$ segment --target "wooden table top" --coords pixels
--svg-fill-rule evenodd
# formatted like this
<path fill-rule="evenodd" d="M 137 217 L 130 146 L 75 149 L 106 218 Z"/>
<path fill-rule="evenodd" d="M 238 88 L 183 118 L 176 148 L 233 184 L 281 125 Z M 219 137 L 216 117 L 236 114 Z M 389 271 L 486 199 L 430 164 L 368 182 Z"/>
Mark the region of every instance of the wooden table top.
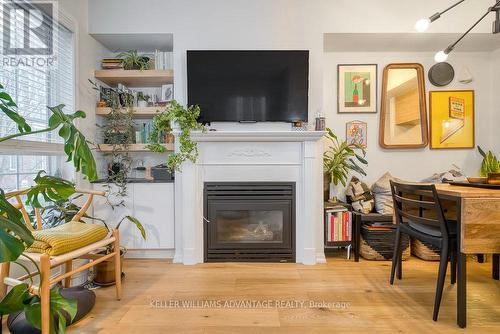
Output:
<path fill-rule="evenodd" d="M 445 195 L 458 197 L 463 198 L 500 198 L 500 189 L 490 189 L 474 187 L 458 186 L 447 184 L 436 184 L 436 188 L 440 194 Z"/>

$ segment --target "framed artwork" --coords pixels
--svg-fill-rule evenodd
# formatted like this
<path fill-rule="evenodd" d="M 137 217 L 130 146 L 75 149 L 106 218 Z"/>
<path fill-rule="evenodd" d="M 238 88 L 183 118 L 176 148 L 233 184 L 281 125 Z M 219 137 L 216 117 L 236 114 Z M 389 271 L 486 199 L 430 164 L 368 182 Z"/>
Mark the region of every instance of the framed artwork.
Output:
<path fill-rule="evenodd" d="M 433 149 L 439 149 L 474 148 L 475 144 L 474 109 L 474 90 L 458 90 L 454 91 L 429 91 L 430 117 L 430 131 L 431 143 L 430 147 Z"/>
<path fill-rule="evenodd" d="M 356 144 L 360 145 L 363 149 L 367 147 L 367 123 L 360 121 L 351 121 L 346 123 L 346 140 L 350 147 L 352 147 Z"/>
<path fill-rule="evenodd" d="M 358 65 L 350 64 L 339 64 L 337 70 L 337 87 L 338 113 L 377 113 L 377 64 Z"/>

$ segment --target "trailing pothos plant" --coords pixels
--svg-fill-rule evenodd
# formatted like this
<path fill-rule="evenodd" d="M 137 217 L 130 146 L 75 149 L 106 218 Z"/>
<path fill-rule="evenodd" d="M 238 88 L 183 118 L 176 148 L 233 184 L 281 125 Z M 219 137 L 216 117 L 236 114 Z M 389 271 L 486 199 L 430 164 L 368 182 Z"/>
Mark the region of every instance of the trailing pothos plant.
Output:
<path fill-rule="evenodd" d="M 97 125 L 101 130 L 104 143 L 111 145 L 111 151 L 105 154 L 109 159 L 107 182 L 117 186 L 117 190 L 115 194 L 122 198 L 127 195 L 127 178 L 130 172 L 132 163 L 132 159 L 130 155 L 130 145 L 134 143 L 135 134 L 134 130 L 133 111 L 134 96 L 131 92 L 112 88 L 104 88 L 89 80 L 95 90 L 100 92 L 101 98 L 111 110 L 106 116 L 107 122 L 103 125 Z M 107 187 L 110 193 L 112 191 L 111 187 Z"/>
<path fill-rule="evenodd" d="M 153 119 L 153 126 L 147 147 L 150 151 L 161 153 L 166 151 L 165 147 L 160 144 L 160 133 L 172 133 L 172 124 L 175 123 L 180 127 L 180 133 L 177 139 L 180 144 L 180 148 L 178 152 L 171 153 L 167 159 L 167 167 L 171 172 L 176 171 L 180 172 L 182 163 L 188 160 L 196 162 L 198 155 L 198 150 L 197 143 L 191 140 L 190 134 L 192 130 L 200 130 L 205 131 L 204 126 L 197 121 L 200 114 L 200 110 L 199 106 L 189 106 L 185 108 L 176 101 L 174 99 L 169 105 L 166 110 L 156 115 Z"/>
<path fill-rule="evenodd" d="M 41 201 L 55 201 L 69 198 L 75 191 L 74 184 L 63 179 L 47 175 L 41 170 L 34 180 L 36 184 L 28 189 L 7 195 L 4 190 L 0 188 L 0 263 L 11 262 L 16 263 L 28 273 L 29 283 L 23 283 L 13 287 L 0 302 L 0 323 L 2 316 L 24 310 L 28 321 L 37 328 L 41 329 L 41 306 L 39 296 L 32 293 L 31 287 L 33 283 L 32 277 L 41 274 L 37 263 L 23 252 L 34 243 L 32 232 L 26 227 L 21 212 L 9 202 L 9 196 L 20 195 L 27 195 L 26 204 L 33 207 L 42 207 Z M 59 135 L 64 141 L 64 150 L 68 162 L 72 162 L 77 172 L 81 172 L 90 180 L 95 180 L 97 176 L 95 161 L 84 135 L 75 127 L 74 121 L 85 116 L 85 112 L 79 111 L 69 115 L 63 112 L 64 104 L 48 108 L 51 113 L 47 127 L 39 130 L 33 130 L 24 117 L 18 112 L 17 105 L 9 94 L 5 91 L 4 86 L 0 84 L 0 110 L 17 125 L 17 132 L 0 138 L 0 143 L 9 140 L 29 135 L 57 130 Z M 66 299 L 61 295 L 59 286 L 55 286 L 51 291 L 50 315 L 58 315 L 58 323 L 50 322 L 51 333 L 64 333 L 66 326 L 66 316 L 72 320 L 76 314 L 76 301 Z M 20 256 L 33 263 L 36 269 L 34 274 L 19 260 Z"/>
<path fill-rule="evenodd" d="M 327 134 L 324 136 L 329 140 L 330 144 L 323 156 L 324 172 L 330 176 L 330 182 L 337 186 L 340 182 L 344 186 L 346 186 L 349 172 L 354 171 L 366 176 L 366 173 L 358 163 L 365 165 L 368 163 L 365 159 L 365 151 L 359 144 L 349 145 L 347 141 L 339 142 L 338 138 L 331 129 L 327 128 Z M 362 156 L 355 151 L 357 150 L 361 151 Z"/>

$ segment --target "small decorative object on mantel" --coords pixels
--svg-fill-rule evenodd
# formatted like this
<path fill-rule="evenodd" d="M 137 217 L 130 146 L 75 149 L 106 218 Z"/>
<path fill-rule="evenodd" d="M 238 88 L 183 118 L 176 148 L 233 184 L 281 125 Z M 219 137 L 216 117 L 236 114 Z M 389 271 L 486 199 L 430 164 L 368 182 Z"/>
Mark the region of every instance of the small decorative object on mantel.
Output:
<path fill-rule="evenodd" d="M 433 149 L 442 148 L 474 148 L 474 90 L 458 90 L 456 91 L 433 91 L 429 92 L 430 113 L 430 127 L 431 143 L 430 147 Z"/>
<path fill-rule="evenodd" d="M 472 82 L 473 81 L 473 77 L 468 67 L 467 66 L 463 66 L 460 71 L 458 77 L 458 81 L 463 84 L 468 84 Z"/>
<path fill-rule="evenodd" d="M 377 64 L 360 65 L 346 64 L 338 64 L 338 73 L 337 83 L 338 93 L 337 97 L 338 103 L 338 113 L 377 113 Z"/>
<path fill-rule="evenodd" d="M 296 121 L 292 123 L 292 131 L 307 131 L 308 129 L 308 123 L 306 122 L 300 121 Z"/>
<path fill-rule="evenodd" d="M 324 169 L 324 173 L 329 175 L 330 179 L 329 190 L 330 195 L 328 200 L 331 202 L 337 202 L 342 190 L 339 186 L 339 182 L 345 187 L 347 184 L 347 180 L 349 172 L 354 171 L 365 176 L 367 175 L 358 163 L 365 165 L 367 165 L 367 161 L 364 159 L 365 153 L 364 149 L 356 143 L 353 148 L 349 147 L 348 142 L 344 141 L 340 143 L 337 137 L 331 129 L 327 128 L 327 133 L 325 136 L 331 144 L 327 149 L 323 156 Z M 363 155 L 364 156 L 359 155 L 355 150 L 360 149 Z"/>
<path fill-rule="evenodd" d="M 453 81 L 455 74 L 453 67 L 449 63 L 445 62 L 435 63 L 428 71 L 428 76 L 429 80 L 434 86 L 441 87 L 445 86 L 449 84 Z"/>
<path fill-rule="evenodd" d="M 367 146 L 367 123 L 360 121 L 351 121 L 346 123 L 346 140 L 351 148 L 357 145 L 365 149 Z"/>
<path fill-rule="evenodd" d="M 315 125 L 315 130 L 318 131 L 324 131 L 326 127 L 325 117 L 323 113 L 319 110 L 317 114 Z"/>

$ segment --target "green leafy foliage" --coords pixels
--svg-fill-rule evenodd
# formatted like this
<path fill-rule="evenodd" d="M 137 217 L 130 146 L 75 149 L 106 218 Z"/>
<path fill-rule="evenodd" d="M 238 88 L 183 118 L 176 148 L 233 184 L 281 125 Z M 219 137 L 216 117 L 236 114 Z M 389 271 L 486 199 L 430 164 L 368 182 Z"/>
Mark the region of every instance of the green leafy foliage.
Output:
<path fill-rule="evenodd" d="M 11 96 L 4 90 L 4 86 L 0 84 L 0 108 L 6 115 L 8 117 L 16 123 L 20 133 L 31 132 L 31 127 L 27 123 L 25 119 L 17 113 L 17 104 L 13 100 Z"/>
<path fill-rule="evenodd" d="M 27 203 L 35 207 L 39 208 L 43 206 L 39 199 L 42 197 L 45 202 L 49 202 L 65 200 L 75 193 L 75 188 L 74 184 L 63 179 L 51 176 L 45 174 L 45 171 L 39 171 L 35 179 L 35 185 L 30 188 L 27 193 Z"/>
<path fill-rule="evenodd" d="M 77 310 L 77 304 L 76 300 L 65 299 L 60 292 L 60 287 L 56 285 L 55 287 L 50 290 L 50 333 L 64 333 L 67 325 L 66 316 L 68 316 L 72 320 L 75 318 Z M 41 304 L 39 296 L 32 296 L 30 301 L 26 304 L 24 308 L 27 320 L 34 326 L 39 329 L 41 329 Z M 57 325 L 53 323 L 56 315 L 58 321 Z"/>
<path fill-rule="evenodd" d="M 144 240 L 146 240 L 146 232 L 141 222 L 136 218 L 132 216 L 128 215 L 124 217 L 123 217 L 121 221 L 117 224 L 116 229 L 119 229 L 123 221 L 125 221 L 125 220 L 130 222 L 133 223 L 140 232 Z"/>
<path fill-rule="evenodd" d="M 16 104 L 8 93 L 4 91 L 4 86 L 0 85 L 0 110 L 8 117 L 17 124 L 19 132 L 8 136 L 0 137 L 0 142 L 31 134 L 54 131 L 59 128 L 59 134 L 65 141 L 64 150 L 68 157 L 68 161 L 73 161 L 77 171 L 80 171 L 92 181 L 97 178 L 95 161 L 85 138 L 76 128 L 74 122 L 77 118 L 85 118 L 85 113 L 81 111 L 71 114 L 64 114 L 62 110 L 64 105 L 49 108 L 52 113 L 49 119 L 48 127 L 44 129 L 33 131 L 24 118 L 18 113 Z M 24 265 L 15 261 L 33 242 L 33 237 L 30 230 L 26 226 L 21 212 L 9 202 L 9 197 L 0 188 L 0 263 L 6 262 L 17 262 L 22 268 L 27 269 Z M 66 199 L 74 193 L 74 185 L 66 180 L 45 175 L 41 170 L 35 179 L 35 186 L 27 190 L 9 194 L 11 196 L 27 194 L 28 203 L 36 207 L 41 206 L 40 200 L 42 197 L 45 201 L 62 200 Z M 40 298 L 30 293 L 28 285 L 23 283 L 14 287 L 0 302 L 0 316 L 24 310 L 30 323 L 40 328 L 41 315 Z M 50 324 L 50 333 L 64 333 L 66 326 L 66 315 L 73 320 L 76 314 L 76 301 L 67 300 L 60 295 L 59 287 L 55 286 L 51 291 L 50 315 L 58 315 L 58 325 Z"/>
<path fill-rule="evenodd" d="M 7 199 L 4 192 L 0 188 L 0 262 L 2 263 L 16 260 L 25 249 L 25 248 L 30 246 L 34 242 L 33 237 L 30 231 L 26 226 L 21 213 Z"/>
<path fill-rule="evenodd" d="M 484 177 L 487 177 L 489 173 L 499 173 L 500 171 L 500 163 L 494 154 L 490 151 L 489 150 L 486 154 L 478 145 L 478 150 L 481 155 L 482 155 L 483 159 L 480 170 L 480 175 Z"/>
<path fill-rule="evenodd" d="M 359 145 L 354 145 L 350 147 L 347 141 L 339 142 L 338 138 L 331 129 L 327 128 L 327 134 L 324 136 L 329 140 L 330 144 L 323 157 L 324 172 L 330 175 L 331 182 L 335 185 L 342 183 L 342 185 L 346 186 L 349 173 L 353 171 L 366 176 L 364 169 L 359 165 L 367 165 L 368 163 L 365 158 L 366 151 Z M 362 153 L 362 156 L 355 152 L 359 149 Z"/>
<path fill-rule="evenodd" d="M 124 70 L 147 70 L 149 67 L 149 57 L 141 56 L 138 54 L 137 50 L 129 50 L 131 51 L 123 52 L 116 56 L 123 59 Z"/>
<path fill-rule="evenodd" d="M 180 141 L 180 151 L 169 155 L 167 159 L 167 168 L 171 171 L 177 171 L 181 172 L 181 167 L 182 163 L 188 160 L 196 162 L 198 155 L 198 150 L 197 143 L 191 140 L 190 133 L 193 130 L 204 130 L 204 126 L 197 121 L 200 114 L 200 110 L 199 106 L 190 106 L 186 109 L 176 101 L 173 100 L 167 110 L 155 116 L 156 122 L 154 120 L 152 136 L 150 138 L 150 144 L 146 147 L 153 152 L 164 152 L 165 149 L 158 143 L 158 133 L 163 130 L 171 132 L 170 125 L 174 122 L 178 123 L 180 127 L 180 134 L 177 139 Z"/>
<path fill-rule="evenodd" d="M 74 125 L 74 121 L 79 118 L 85 118 L 86 114 L 82 111 L 78 111 L 73 114 L 64 114 L 63 111 L 64 105 L 62 104 L 55 107 L 49 107 L 52 113 L 49 119 L 49 126 L 54 129 L 60 127 L 59 132 L 59 136 L 64 139 L 64 151 L 68 157 L 67 162 L 72 161 L 77 172 L 80 172 L 86 176 L 92 181 L 97 179 L 97 174 L 95 161 L 92 154 L 85 137 Z"/>

